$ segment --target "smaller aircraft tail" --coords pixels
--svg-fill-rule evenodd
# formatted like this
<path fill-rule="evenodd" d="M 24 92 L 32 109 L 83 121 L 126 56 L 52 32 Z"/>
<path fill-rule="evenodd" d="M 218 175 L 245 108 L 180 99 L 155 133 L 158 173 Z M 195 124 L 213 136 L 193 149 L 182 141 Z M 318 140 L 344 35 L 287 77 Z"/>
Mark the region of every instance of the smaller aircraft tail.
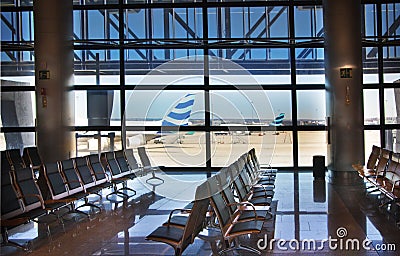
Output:
<path fill-rule="evenodd" d="M 272 126 L 282 126 L 283 124 L 283 120 L 285 116 L 285 113 L 281 113 L 276 117 L 275 117 L 274 121 L 269 124 Z"/>

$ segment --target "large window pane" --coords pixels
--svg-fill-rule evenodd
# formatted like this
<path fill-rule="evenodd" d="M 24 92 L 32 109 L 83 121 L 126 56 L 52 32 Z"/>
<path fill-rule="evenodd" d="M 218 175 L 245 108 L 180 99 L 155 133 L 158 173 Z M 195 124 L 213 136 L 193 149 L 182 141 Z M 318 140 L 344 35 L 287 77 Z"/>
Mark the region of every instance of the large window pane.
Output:
<path fill-rule="evenodd" d="M 154 85 L 158 86 L 179 85 L 185 86 L 194 85 L 204 85 L 204 63 L 203 50 L 199 49 L 131 49 L 125 51 L 125 81 L 126 85 Z"/>
<path fill-rule="evenodd" d="M 239 131 L 233 130 L 231 131 L 221 131 L 213 132 L 211 138 L 212 164 L 214 166 L 226 166 L 232 163 L 236 160 L 243 154 L 253 148 L 255 148 L 258 160 L 262 166 L 292 166 L 293 162 L 292 151 L 293 147 L 292 136 L 292 132 L 281 132 L 279 133 L 271 131 Z"/>
<path fill-rule="evenodd" d="M 248 85 L 269 84 L 274 85 L 287 84 L 291 84 L 290 67 L 290 57 L 289 49 L 283 48 L 269 48 L 255 49 L 248 48 L 244 49 L 216 49 L 210 50 L 212 56 L 217 56 L 215 57 L 210 57 L 209 63 L 210 71 L 210 85 Z"/>
<path fill-rule="evenodd" d="M 30 85 L 34 86 L 34 74 L 35 70 L 34 63 L 35 58 L 34 57 L 34 51 L 17 51 L 1 50 L 1 76 L 2 80 L 9 80 L 19 82 L 26 82 L 29 84 L 18 84 L 26 86 Z"/>
<path fill-rule="evenodd" d="M 20 92 L 1 92 L 1 127 L 31 127 L 35 126 L 36 112 L 36 107 L 35 92 L 31 91 L 24 92 Z"/>
<path fill-rule="evenodd" d="M 264 126 L 268 126 L 272 124 L 274 120 L 280 113 L 284 113 L 283 125 L 291 125 L 291 91 L 258 91 L 240 90 L 234 91 L 230 90 L 220 91 L 214 90 L 210 92 L 211 110 L 211 124 L 216 126 L 221 125 L 236 125 L 249 126 L 253 125 Z"/>
<path fill-rule="evenodd" d="M 299 152 L 299 166 L 313 166 L 313 155 L 320 155 L 327 156 L 327 131 L 299 131 L 298 136 L 299 146 L 298 144 Z"/>
<path fill-rule="evenodd" d="M 399 22 L 398 21 L 400 10 L 400 3 L 390 3 L 386 4 L 381 4 L 382 10 L 382 35 L 386 37 L 397 38 L 400 36 L 400 28 L 398 25 L 394 27 L 395 22 Z"/>
<path fill-rule="evenodd" d="M 383 72 L 384 82 L 387 83 L 392 83 L 399 79 L 400 75 L 399 63 L 400 51 L 400 46 L 391 46 L 389 47 L 383 47 Z"/>
<path fill-rule="evenodd" d="M 324 48 L 296 48 L 296 84 L 325 84 L 325 79 L 324 58 Z"/>
<path fill-rule="evenodd" d="M 395 152 L 400 152 L 400 131 L 399 129 L 395 129 L 393 130 L 385 130 L 385 137 L 386 143 L 385 148 Z"/>
<path fill-rule="evenodd" d="M 238 7 L 216 8 L 210 8 L 208 11 L 208 18 L 209 26 L 208 24 L 209 38 L 257 38 L 255 39 L 264 38 L 288 38 L 288 16 L 287 7 L 283 6 L 267 6 L 265 7 Z"/>
<path fill-rule="evenodd" d="M 206 144 L 205 136 L 205 132 L 196 132 L 192 131 L 184 132 L 176 132 L 166 133 L 161 135 L 156 132 L 153 133 L 153 139 L 149 140 L 145 142 L 146 139 L 151 133 L 140 131 L 133 131 L 131 130 L 126 132 L 126 142 L 127 148 L 131 148 L 135 149 L 141 146 L 145 146 L 148 155 L 153 166 L 180 167 L 206 167 L 205 142 Z M 139 162 L 140 158 L 136 157 Z"/>
<path fill-rule="evenodd" d="M 399 124 L 400 122 L 400 88 L 389 88 L 384 90 L 384 97 L 385 103 L 384 101 L 385 111 L 385 123 L 388 124 Z"/>
<path fill-rule="evenodd" d="M 121 150 L 122 148 L 121 132 L 109 131 L 88 131 L 84 132 L 75 132 L 75 144 L 76 146 L 75 151 L 73 154 L 78 157 L 79 156 L 83 156 L 93 154 L 98 154 L 102 152 L 107 152 L 112 151 Z"/>
<path fill-rule="evenodd" d="M 35 133 L 33 132 L 12 132 L 10 133 L 0 133 L 0 150 L 3 151 L 7 149 L 20 149 L 22 153 L 22 151 L 23 147 L 35 146 Z"/>
<path fill-rule="evenodd" d="M 204 94 L 200 91 L 189 91 L 155 90 L 135 90 L 126 92 L 126 103 L 124 117 L 127 129 L 131 126 L 169 126 L 166 121 L 175 123 L 177 125 L 204 125 Z"/>
<path fill-rule="evenodd" d="M 379 83 L 378 66 L 378 48 L 376 47 L 363 47 L 363 83 L 366 84 Z"/>
<path fill-rule="evenodd" d="M 381 146 L 380 133 L 380 131 L 378 130 L 366 130 L 364 131 L 365 157 L 365 163 L 367 163 L 369 156 L 372 150 L 372 146 L 375 145 L 379 147 Z"/>
<path fill-rule="evenodd" d="M 163 9 L 151 9 L 152 37 L 155 39 L 191 39 L 202 38 L 203 29 L 202 28 L 202 8 L 165 8 Z M 150 14 L 148 11 L 145 16 L 147 24 L 151 23 L 149 18 Z"/>
<path fill-rule="evenodd" d="M 298 125 L 326 125 L 326 115 L 325 94 L 325 90 L 305 90 L 303 91 L 297 91 L 297 101 L 298 119 L 297 121 Z"/>
<path fill-rule="evenodd" d="M 363 4 L 364 17 L 363 32 L 363 36 L 373 40 L 378 36 L 377 29 L 377 14 L 376 5 L 374 4 L 365 4 L 364 6 Z"/>
<path fill-rule="evenodd" d="M 73 15 L 74 17 L 74 32 L 75 40 L 99 40 L 103 42 L 108 39 L 119 39 L 119 15 L 118 10 L 104 9 L 99 9 L 97 10 L 75 10 Z"/>
<path fill-rule="evenodd" d="M 363 103 L 364 109 L 364 124 L 367 125 L 379 125 L 380 121 L 380 112 L 379 97 L 379 93 L 378 89 L 364 89 L 363 94 L 364 92 L 364 105 Z"/>
<path fill-rule="evenodd" d="M 323 19 L 322 6 L 297 6 L 294 13 L 295 17 L 295 37 L 301 38 L 296 41 L 310 40 L 309 39 L 323 36 Z"/>
<path fill-rule="evenodd" d="M 118 50 L 75 50 L 74 55 L 75 85 L 120 85 L 120 64 L 119 59 L 120 59 Z"/>
<path fill-rule="evenodd" d="M 75 107 L 75 126 L 121 126 L 120 99 L 120 91 L 104 90 L 90 90 L 86 91 L 85 90 L 81 91 L 74 91 Z"/>
<path fill-rule="evenodd" d="M 33 15 L 33 11 L 26 11 L 22 12 L 1 12 L 1 41 L 14 42 L 30 42 L 34 40 L 34 32 Z"/>
<path fill-rule="evenodd" d="M 293 157 L 293 131 L 285 131 L 283 132 L 275 132 L 271 135 L 275 136 L 275 141 L 271 163 L 268 163 L 269 158 L 268 155 L 257 157 L 263 159 L 262 161 L 260 160 L 261 164 L 269 164 L 273 167 L 280 166 L 285 167 L 294 166 Z M 266 147 L 268 148 L 269 146 L 267 143 Z"/>

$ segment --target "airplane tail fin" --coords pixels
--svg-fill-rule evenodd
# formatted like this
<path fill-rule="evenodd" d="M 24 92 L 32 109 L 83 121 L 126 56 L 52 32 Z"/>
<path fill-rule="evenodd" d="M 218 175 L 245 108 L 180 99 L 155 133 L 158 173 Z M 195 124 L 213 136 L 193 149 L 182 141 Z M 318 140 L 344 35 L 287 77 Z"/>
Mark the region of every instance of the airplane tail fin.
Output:
<path fill-rule="evenodd" d="M 186 94 L 169 112 L 162 120 L 162 126 L 187 126 L 189 123 L 189 118 L 194 104 L 195 94 Z"/>
<path fill-rule="evenodd" d="M 276 117 L 275 117 L 274 121 L 269 125 L 273 126 L 281 126 L 283 125 L 283 121 L 285 114 L 286 113 L 281 113 Z"/>

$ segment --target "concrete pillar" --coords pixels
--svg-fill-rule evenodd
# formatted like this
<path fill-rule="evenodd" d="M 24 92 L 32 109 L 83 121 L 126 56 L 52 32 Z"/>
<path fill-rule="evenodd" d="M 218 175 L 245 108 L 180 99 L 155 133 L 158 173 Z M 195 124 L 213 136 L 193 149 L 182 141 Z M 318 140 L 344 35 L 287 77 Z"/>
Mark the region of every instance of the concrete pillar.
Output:
<path fill-rule="evenodd" d="M 329 134 L 330 138 L 329 155 L 331 158 L 328 166 L 330 183 L 351 184 L 359 180 L 356 173 L 352 168 L 352 164 L 357 163 L 363 163 L 364 159 L 364 143 L 363 120 L 362 63 L 361 24 L 361 0 L 350 1 L 346 0 L 323 0 L 324 14 L 325 42 L 325 64 L 326 80 L 327 102 L 327 115 L 330 120 Z M 348 68 L 352 70 L 340 70 L 344 68 Z"/>
<path fill-rule="evenodd" d="M 34 0 L 35 60 L 35 70 L 37 117 L 37 145 L 45 162 L 51 162 L 66 159 L 72 156 L 73 144 L 74 140 L 71 132 L 68 131 L 68 127 L 73 124 L 73 105 L 69 102 L 71 98 L 66 90 L 73 82 L 73 4 L 72 0 L 64 0 L 60 1 L 48 0 Z"/>

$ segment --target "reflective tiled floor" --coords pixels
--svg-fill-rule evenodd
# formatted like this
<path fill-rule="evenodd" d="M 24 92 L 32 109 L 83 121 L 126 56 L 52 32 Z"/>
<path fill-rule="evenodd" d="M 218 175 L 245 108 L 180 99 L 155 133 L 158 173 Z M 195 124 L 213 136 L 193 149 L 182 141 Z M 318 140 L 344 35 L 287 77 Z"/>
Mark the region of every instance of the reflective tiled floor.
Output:
<path fill-rule="evenodd" d="M 286 172 L 278 173 L 276 183 L 275 205 L 277 205 L 275 217 L 268 224 L 268 243 L 264 242 L 263 236 L 242 239 L 243 244 L 259 245 L 264 255 L 293 254 L 309 255 L 313 254 L 328 255 L 400 255 L 400 233 L 393 218 L 378 210 L 376 195 L 366 198 L 361 187 L 333 186 L 323 181 L 314 181 L 311 172 L 303 172 L 297 173 Z M 173 196 L 188 200 L 193 195 L 196 182 L 186 182 L 204 180 L 206 175 L 177 175 L 164 184 L 157 186 L 145 186 L 143 182 L 144 178 L 129 181 L 128 185 L 136 189 L 137 194 L 125 202 L 113 203 L 104 199 L 97 203 L 102 206 L 103 211 L 88 218 L 81 214 L 68 214 L 64 216 L 64 228 L 56 222 L 49 225 L 51 235 L 48 235 L 45 225 L 32 222 L 14 229 L 10 231 L 10 239 L 22 243 L 29 240 L 33 252 L 27 253 L 11 247 L 1 247 L 2 255 L 124 255 L 174 255 L 173 249 L 166 244 L 145 240 L 146 235 L 167 220 L 169 212 L 173 209 L 185 207 L 187 201 L 169 199 Z M 210 233 L 202 232 L 202 239 L 198 239 L 184 251 L 184 255 L 212 255 L 213 229 Z M 391 250 L 368 250 L 363 248 L 363 241 L 370 248 Z M 248 255 L 241 251 L 235 255 Z M 98 198 L 94 196 L 90 199 L 95 202 Z"/>

